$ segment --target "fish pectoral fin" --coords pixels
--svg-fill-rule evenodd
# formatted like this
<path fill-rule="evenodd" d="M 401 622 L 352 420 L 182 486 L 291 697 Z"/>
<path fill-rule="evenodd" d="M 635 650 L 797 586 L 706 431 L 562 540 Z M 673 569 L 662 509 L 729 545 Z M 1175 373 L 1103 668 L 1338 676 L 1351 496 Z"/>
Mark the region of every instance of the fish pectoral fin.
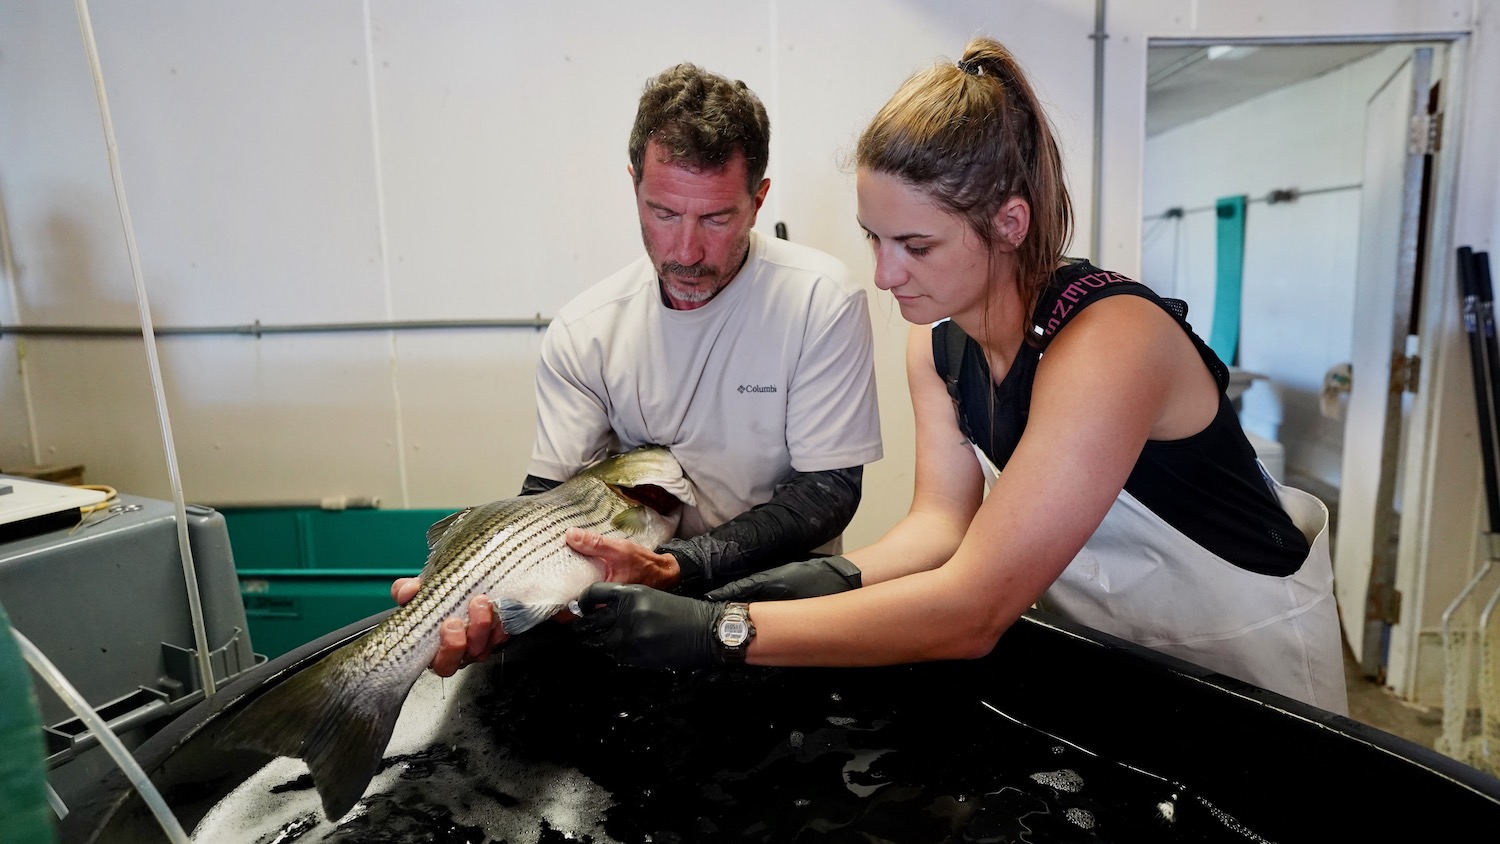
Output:
<path fill-rule="evenodd" d="M 636 505 L 620 511 L 611 518 L 611 526 L 631 536 L 637 535 L 647 530 L 651 525 L 651 519 L 649 509 L 642 505 Z"/>
<path fill-rule="evenodd" d="M 512 635 L 523 632 L 550 618 L 564 608 L 564 604 L 524 604 L 511 598 L 502 598 L 497 603 L 497 610 L 503 626 L 508 635 Z"/>

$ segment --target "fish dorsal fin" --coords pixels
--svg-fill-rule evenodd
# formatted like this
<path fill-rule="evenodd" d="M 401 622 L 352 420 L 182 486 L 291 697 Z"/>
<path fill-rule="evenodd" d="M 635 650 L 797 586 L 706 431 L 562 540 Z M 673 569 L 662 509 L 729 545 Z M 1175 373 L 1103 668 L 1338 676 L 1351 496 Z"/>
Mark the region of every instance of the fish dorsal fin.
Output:
<path fill-rule="evenodd" d="M 564 608 L 562 604 L 553 604 L 527 605 L 512 598 L 501 598 L 497 603 L 496 608 L 503 627 L 507 634 L 512 635 L 526 631 L 548 619 Z"/>
<path fill-rule="evenodd" d="M 426 533 L 426 542 L 429 551 L 434 550 L 443 536 L 463 517 L 474 509 L 469 507 L 445 517 L 432 525 Z"/>
<path fill-rule="evenodd" d="M 431 575 L 444 565 L 457 559 L 457 555 L 441 553 L 440 546 L 444 539 L 455 534 L 464 517 L 471 513 L 476 508 L 470 507 L 454 513 L 436 522 L 428 529 L 426 537 L 429 555 L 418 577 L 425 583 L 429 581 Z"/>

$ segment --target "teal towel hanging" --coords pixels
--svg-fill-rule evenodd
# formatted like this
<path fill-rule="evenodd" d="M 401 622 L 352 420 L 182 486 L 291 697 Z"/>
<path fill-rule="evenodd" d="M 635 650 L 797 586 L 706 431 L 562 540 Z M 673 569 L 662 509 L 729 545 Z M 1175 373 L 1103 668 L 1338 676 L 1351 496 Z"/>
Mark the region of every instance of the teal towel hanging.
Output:
<path fill-rule="evenodd" d="M 1247 196 L 1224 197 L 1216 201 L 1216 277 L 1214 307 L 1209 345 L 1223 362 L 1231 366 L 1238 365 L 1238 344 L 1240 331 L 1246 209 Z"/>

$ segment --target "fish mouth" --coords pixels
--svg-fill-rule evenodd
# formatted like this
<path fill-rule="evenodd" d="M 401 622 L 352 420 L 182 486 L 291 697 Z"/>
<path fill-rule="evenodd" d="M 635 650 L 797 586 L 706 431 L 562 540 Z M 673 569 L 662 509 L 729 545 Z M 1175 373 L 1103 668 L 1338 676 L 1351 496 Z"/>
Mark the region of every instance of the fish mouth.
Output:
<path fill-rule="evenodd" d="M 643 505 L 662 515 L 667 516 L 675 514 L 681 507 L 681 502 L 673 495 L 660 486 L 649 484 L 644 484 L 627 488 L 615 486 L 610 487 L 619 495 L 629 501 Z"/>

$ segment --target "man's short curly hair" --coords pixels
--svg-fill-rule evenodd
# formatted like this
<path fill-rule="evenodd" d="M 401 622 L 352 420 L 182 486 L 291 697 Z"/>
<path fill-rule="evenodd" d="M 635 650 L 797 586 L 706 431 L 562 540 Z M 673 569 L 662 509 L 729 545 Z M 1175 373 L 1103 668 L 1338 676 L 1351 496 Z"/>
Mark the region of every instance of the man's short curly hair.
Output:
<path fill-rule="evenodd" d="M 656 141 L 671 162 L 695 169 L 716 170 L 723 168 L 738 150 L 744 154 L 747 168 L 747 191 L 755 193 L 766 171 L 769 152 L 769 120 L 762 102 L 742 81 L 733 81 L 690 63 L 680 63 L 648 81 L 644 87 L 629 142 L 629 158 L 637 185 L 643 176 L 645 151 L 649 141 Z"/>

